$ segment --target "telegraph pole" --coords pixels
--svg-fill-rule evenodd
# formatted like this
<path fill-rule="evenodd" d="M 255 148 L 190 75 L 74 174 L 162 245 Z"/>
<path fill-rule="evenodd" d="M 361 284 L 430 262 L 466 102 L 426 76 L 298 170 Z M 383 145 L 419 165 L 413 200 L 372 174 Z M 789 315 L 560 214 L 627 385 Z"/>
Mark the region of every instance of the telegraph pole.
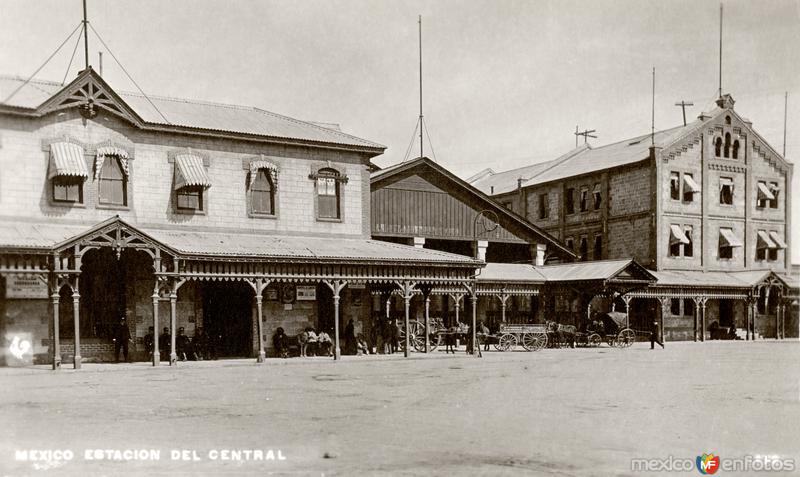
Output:
<path fill-rule="evenodd" d="M 588 138 L 597 138 L 598 136 L 590 134 L 596 132 L 596 130 L 588 130 L 588 129 L 581 132 L 578 132 L 576 126 L 576 132 L 574 133 L 576 137 L 576 148 L 577 146 L 577 137 L 579 136 L 583 136 L 584 138 L 584 143 L 588 143 Z"/>
<path fill-rule="evenodd" d="M 419 132 L 420 136 L 420 158 L 424 157 L 423 150 L 423 87 L 422 64 L 422 38 L 421 19 L 421 15 L 419 15 L 419 65 L 420 101 L 420 112 L 419 116 L 420 130 Z"/>
<path fill-rule="evenodd" d="M 679 103 L 675 103 L 675 106 L 680 106 L 682 107 L 683 119 L 683 123 L 685 127 L 687 125 L 686 116 L 685 110 L 686 106 L 694 106 L 693 102 L 687 102 L 683 100 Z"/>
<path fill-rule="evenodd" d="M 786 155 L 786 141 L 787 121 L 788 99 L 788 92 L 789 91 L 785 92 L 785 105 L 784 118 L 783 151 L 783 156 L 785 159 Z"/>

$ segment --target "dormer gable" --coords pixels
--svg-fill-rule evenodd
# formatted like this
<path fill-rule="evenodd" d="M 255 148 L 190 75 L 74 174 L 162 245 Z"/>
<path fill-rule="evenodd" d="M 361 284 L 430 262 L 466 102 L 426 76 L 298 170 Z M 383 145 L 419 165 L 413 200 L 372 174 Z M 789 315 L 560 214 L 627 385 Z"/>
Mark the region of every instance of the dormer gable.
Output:
<path fill-rule="evenodd" d="M 143 121 L 112 89 L 90 66 L 89 68 L 81 72 L 74 80 L 53 96 L 36 108 L 37 115 L 43 115 L 64 109 L 77 108 L 83 117 L 90 119 L 96 116 L 99 110 L 104 110 L 138 126 L 142 125 Z"/>

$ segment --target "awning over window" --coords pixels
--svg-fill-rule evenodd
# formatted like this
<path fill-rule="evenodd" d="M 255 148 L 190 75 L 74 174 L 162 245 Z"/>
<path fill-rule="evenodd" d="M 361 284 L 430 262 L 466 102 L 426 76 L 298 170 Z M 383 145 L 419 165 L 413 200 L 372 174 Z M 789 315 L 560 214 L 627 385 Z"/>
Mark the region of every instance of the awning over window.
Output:
<path fill-rule="evenodd" d="M 786 249 L 787 245 L 780 235 L 776 232 L 775 231 L 771 231 L 770 233 L 769 231 L 769 236 L 775 244 L 777 248 L 782 249 Z"/>
<path fill-rule="evenodd" d="M 689 244 L 690 240 L 686 236 L 684 232 L 679 225 L 670 225 L 670 245 L 674 245 L 678 243 Z"/>
<path fill-rule="evenodd" d="M 733 184 L 733 179 L 724 177 L 721 177 L 719 180 L 720 186 L 730 185 L 731 187 Z"/>
<path fill-rule="evenodd" d="M 277 177 L 278 167 L 274 164 L 266 160 L 254 160 L 250 162 L 249 172 L 250 170 L 250 178 L 249 182 L 251 187 L 256 179 L 258 171 L 265 168 L 271 176 L 273 184 L 272 183 L 273 187 L 277 187 Z"/>
<path fill-rule="evenodd" d="M 102 146 L 97 148 L 97 153 L 95 161 L 95 179 L 99 178 L 106 156 L 114 156 L 118 158 L 120 165 L 125 176 L 129 178 L 129 169 L 128 164 L 129 156 L 128 152 L 121 148 L 114 146 Z"/>
<path fill-rule="evenodd" d="M 84 151 L 82 147 L 76 144 L 65 142 L 59 142 L 50 144 L 50 160 L 48 174 L 49 180 L 59 176 L 88 178 L 89 174 L 84 155 Z"/>
<path fill-rule="evenodd" d="M 758 188 L 758 192 L 757 190 L 759 200 L 774 200 L 775 198 L 773 194 L 770 190 L 765 183 L 760 182 L 757 184 Z"/>
<path fill-rule="evenodd" d="M 772 249 L 776 248 L 776 244 L 772 241 L 770 237 L 766 231 L 758 231 L 757 234 L 758 234 L 757 247 L 759 249 L 767 248 Z"/>
<path fill-rule="evenodd" d="M 732 229 L 726 228 L 720 228 L 720 240 L 722 245 L 730 247 L 740 247 L 744 244 L 734 235 Z"/>
<path fill-rule="evenodd" d="M 701 191 L 700 187 L 695 180 L 690 176 L 685 173 L 683 177 L 684 183 L 684 188 L 685 192 L 698 193 Z"/>
<path fill-rule="evenodd" d="M 594 193 L 600 193 L 602 192 L 602 188 L 600 183 L 596 183 L 593 190 Z"/>
<path fill-rule="evenodd" d="M 185 187 L 196 186 L 207 188 L 211 187 L 211 182 L 206 171 L 203 158 L 194 154 L 188 153 L 183 154 L 179 154 L 175 156 L 175 182 L 174 189 L 177 190 Z"/>

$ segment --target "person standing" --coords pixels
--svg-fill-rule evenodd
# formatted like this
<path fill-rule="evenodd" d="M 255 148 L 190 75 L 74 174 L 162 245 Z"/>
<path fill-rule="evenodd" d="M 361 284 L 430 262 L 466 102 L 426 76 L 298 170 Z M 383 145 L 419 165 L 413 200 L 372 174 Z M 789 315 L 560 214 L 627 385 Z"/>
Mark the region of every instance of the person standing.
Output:
<path fill-rule="evenodd" d="M 650 340 L 651 344 L 651 350 L 654 349 L 655 343 L 659 344 L 663 349 L 664 347 L 663 342 L 659 340 L 659 333 L 658 320 L 654 318 L 652 323 L 651 330 Z"/>
<path fill-rule="evenodd" d="M 123 315 L 115 331 L 114 337 L 115 349 L 115 359 L 118 364 L 119 358 L 120 349 L 122 349 L 125 362 L 129 361 L 128 360 L 130 335 L 130 331 L 124 316 Z"/>
<path fill-rule="evenodd" d="M 150 326 L 148 329 L 148 333 L 145 335 L 143 340 L 145 351 L 148 357 L 148 360 L 152 360 L 153 356 L 155 340 L 154 327 Z"/>
<path fill-rule="evenodd" d="M 352 317 L 348 322 L 344 331 L 345 349 L 344 354 L 349 355 L 355 355 L 357 352 L 357 345 L 354 327 L 354 323 Z"/>
<path fill-rule="evenodd" d="M 170 354 L 170 335 L 168 327 L 163 327 L 162 333 L 159 337 L 159 341 L 158 342 L 159 346 L 160 358 L 162 360 L 169 360 Z"/>

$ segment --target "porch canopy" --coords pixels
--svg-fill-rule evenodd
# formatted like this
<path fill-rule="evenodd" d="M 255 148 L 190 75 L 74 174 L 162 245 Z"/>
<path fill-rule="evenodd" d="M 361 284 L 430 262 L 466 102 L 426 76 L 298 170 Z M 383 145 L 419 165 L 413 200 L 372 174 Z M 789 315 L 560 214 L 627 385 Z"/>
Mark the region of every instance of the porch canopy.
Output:
<path fill-rule="evenodd" d="M 179 288 L 190 280 L 234 280 L 247 282 L 254 291 L 255 305 L 261 305 L 263 291 L 272 282 L 324 283 L 333 291 L 334 302 L 336 359 L 338 356 L 338 317 L 340 292 L 349 284 L 373 283 L 383 287 L 400 288 L 408 298 L 417 289 L 438 286 L 456 286 L 472 283 L 475 272 L 485 264 L 469 257 L 433 250 L 360 238 L 341 238 L 282 235 L 263 233 L 227 233 L 134 227 L 117 216 L 91 227 L 52 223 L 6 222 L 0 230 L 0 273 L 34 275 L 49 283 L 55 305 L 61 287 L 69 286 L 77 296 L 77 280 L 81 273 L 81 260 L 88 250 L 110 247 L 119 256 L 124 249 L 135 249 L 147 253 L 153 260 L 155 283 L 154 296 L 154 328 L 158 329 L 158 301 L 168 297 L 171 304 L 172 344 L 171 363 L 175 362 L 175 305 Z M 259 362 L 264 358 L 261 306 L 256 306 L 259 331 Z M 53 318 L 58 330 L 57 305 Z M 80 356 L 75 355 L 75 367 L 79 368 Z M 158 363 L 158 354 L 154 353 L 154 365 Z M 77 306 L 74 318 L 78 329 Z M 405 317 L 408 323 L 408 303 Z"/>

